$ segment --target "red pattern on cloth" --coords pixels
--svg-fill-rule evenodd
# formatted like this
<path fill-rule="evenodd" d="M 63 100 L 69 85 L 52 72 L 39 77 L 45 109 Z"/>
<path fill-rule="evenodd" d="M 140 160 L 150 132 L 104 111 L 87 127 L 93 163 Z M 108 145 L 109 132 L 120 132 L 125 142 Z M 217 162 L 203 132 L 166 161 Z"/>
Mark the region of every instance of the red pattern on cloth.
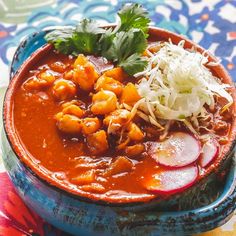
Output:
<path fill-rule="evenodd" d="M 6 173 L 0 173 L 0 188 L 1 192 L 0 197 L 0 236 L 19 236 L 26 235 L 28 236 L 33 234 L 31 233 L 36 233 L 41 236 L 44 236 L 43 227 L 44 221 L 37 215 L 33 212 L 25 205 L 16 192 L 9 178 Z"/>

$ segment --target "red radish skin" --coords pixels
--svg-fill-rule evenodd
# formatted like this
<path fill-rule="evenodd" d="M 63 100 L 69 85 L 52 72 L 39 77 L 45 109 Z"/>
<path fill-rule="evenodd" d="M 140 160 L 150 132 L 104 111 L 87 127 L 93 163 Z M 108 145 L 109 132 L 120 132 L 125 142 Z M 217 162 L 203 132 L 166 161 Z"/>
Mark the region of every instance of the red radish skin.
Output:
<path fill-rule="evenodd" d="M 199 162 L 201 166 L 202 167 L 206 167 L 217 157 L 219 150 L 219 145 L 215 139 L 211 138 L 204 144 L 202 150 L 202 154 L 200 155 Z"/>
<path fill-rule="evenodd" d="M 88 57 L 90 62 L 92 62 L 95 66 L 98 72 L 101 73 L 107 70 L 114 68 L 114 65 L 102 57 L 96 57 L 91 55 L 89 56 Z"/>
<path fill-rule="evenodd" d="M 156 160 L 159 164 L 168 167 L 175 167 L 177 168 L 189 165 L 197 160 L 200 154 L 201 150 L 201 145 L 199 141 L 193 136 L 187 133 L 181 132 L 177 132 L 172 134 L 169 138 L 162 142 L 156 142 L 152 144 L 151 145 L 149 151 L 150 156 Z"/>
<path fill-rule="evenodd" d="M 195 165 L 190 165 L 192 166 L 188 166 L 176 169 L 169 169 L 163 170 L 159 173 L 153 175 L 151 179 L 148 180 L 145 184 L 146 189 L 153 192 L 154 193 L 164 195 L 169 195 L 184 191 L 186 189 L 190 187 L 194 184 L 198 177 L 198 172 L 199 174 L 198 167 Z"/>

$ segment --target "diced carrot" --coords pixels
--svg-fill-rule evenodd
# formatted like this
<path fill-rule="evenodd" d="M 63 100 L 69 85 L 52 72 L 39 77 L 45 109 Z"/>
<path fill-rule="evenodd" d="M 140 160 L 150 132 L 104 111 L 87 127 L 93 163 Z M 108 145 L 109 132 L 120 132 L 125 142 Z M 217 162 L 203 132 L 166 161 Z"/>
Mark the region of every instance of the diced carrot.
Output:
<path fill-rule="evenodd" d="M 139 95 L 137 90 L 134 84 L 132 83 L 128 83 L 124 88 L 120 98 L 120 102 L 122 103 L 133 104 L 142 98 L 141 97 L 140 95 Z"/>
<path fill-rule="evenodd" d="M 52 85 L 56 78 L 55 77 L 52 72 L 47 70 L 42 72 L 36 76 L 33 76 L 28 79 L 24 82 L 23 86 L 25 89 L 34 90 L 38 90 L 46 88 Z"/>
<path fill-rule="evenodd" d="M 79 65 L 80 66 L 84 66 L 88 61 L 87 57 L 82 54 L 79 54 L 74 63 L 74 67 L 77 67 Z"/>
<path fill-rule="evenodd" d="M 130 139 L 128 136 L 125 140 L 118 144 L 119 145 L 115 148 L 118 150 L 121 150 L 125 149 L 128 144 L 129 144 L 130 140 Z"/>
<path fill-rule="evenodd" d="M 84 65 L 85 71 L 89 79 L 93 78 L 94 82 L 95 81 L 99 78 L 99 74 L 96 70 L 94 64 L 90 62 L 89 62 Z"/>
<path fill-rule="evenodd" d="M 78 175 L 78 176 L 71 179 L 72 182 L 80 185 L 90 184 L 90 183 L 94 182 L 95 178 L 95 170 L 92 169 L 92 170 L 87 171 L 82 174 Z"/>
<path fill-rule="evenodd" d="M 84 169 L 105 169 L 108 165 L 109 164 L 108 160 L 102 159 L 101 157 L 101 160 L 95 160 L 94 158 L 86 156 L 84 156 L 80 159 L 75 161 L 77 162 L 76 163 L 75 168 Z"/>
<path fill-rule="evenodd" d="M 64 113 L 62 112 L 57 113 L 54 117 L 55 119 L 56 120 L 58 121 L 63 117 Z"/>
<path fill-rule="evenodd" d="M 66 65 L 60 61 L 57 61 L 55 62 L 51 64 L 50 63 L 50 68 L 55 71 L 61 73 L 63 73 L 66 69 Z"/>
<path fill-rule="evenodd" d="M 25 81 L 23 85 L 23 88 L 27 90 L 38 90 L 40 89 L 48 86 L 48 82 L 47 84 L 46 81 L 44 81 L 38 80 L 40 79 L 35 76 L 34 76 L 30 78 Z"/>
<path fill-rule="evenodd" d="M 40 80 L 46 81 L 47 83 L 47 85 L 51 85 L 55 80 L 56 79 L 52 71 L 48 70 L 41 72 L 38 76 Z"/>
<path fill-rule="evenodd" d="M 140 141 L 144 138 L 144 134 L 138 126 L 134 123 L 130 123 L 127 129 L 128 129 L 128 136 L 131 140 L 136 141 Z"/>
<path fill-rule="evenodd" d="M 122 90 L 122 83 L 117 80 L 114 79 L 105 75 L 102 75 L 97 81 L 95 85 L 95 90 L 99 91 L 100 90 L 102 89 L 107 90 L 114 92 L 117 96 L 121 94 Z"/>
<path fill-rule="evenodd" d="M 133 156 L 141 154 L 144 150 L 144 145 L 142 144 L 134 144 L 136 145 L 128 146 L 125 148 L 125 153 L 129 156 Z"/>
<path fill-rule="evenodd" d="M 82 127 L 82 133 L 86 135 L 94 133 L 101 127 L 101 123 L 99 119 L 96 117 L 86 117 L 88 118 L 84 118 L 81 123 Z"/>
<path fill-rule="evenodd" d="M 159 51 L 161 49 L 162 45 L 159 43 L 155 43 L 151 44 L 148 48 L 149 51 L 153 53 L 155 53 Z"/>
<path fill-rule="evenodd" d="M 112 78 L 116 80 L 121 82 L 128 78 L 128 76 L 121 67 L 115 67 L 115 68 L 108 70 L 105 72 L 104 71 L 104 75 Z"/>
<path fill-rule="evenodd" d="M 131 171 L 133 166 L 133 165 L 132 161 L 128 159 L 129 158 L 123 156 L 119 156 L 110 166 L 104 173 L 105 176 L 110 176 L 122 173 Z"/>
<path fill-rule="evenodd" d="M 149 57 L 148 50 L 146 49 L 142 54 L 142 56 L 147 57 Z"/>
<path fill-rule="evenodd" d="M 67 80 L 73 80 L 75 71 L 73 70 L 68 70 L 68 71 L 64 73 L 63 78 Z"/>
<path fill-rule="evenodd" d="M 87 136 L 88 147 L 91 152 L 93 155 L 100 154 L 106 151 L 108 148 L 107 134 L 106 133 L 104 130 L 100 130 L 95 133 L 91 134 Z"/>
<path fill-rule="evenodd" d="M 88 192 L 101 193 L 105 192 L 105 189 L 101 184 L 97 183 L 92 183 L 88 185 L 84 185 L 80 187 L 82 190 Z"/>

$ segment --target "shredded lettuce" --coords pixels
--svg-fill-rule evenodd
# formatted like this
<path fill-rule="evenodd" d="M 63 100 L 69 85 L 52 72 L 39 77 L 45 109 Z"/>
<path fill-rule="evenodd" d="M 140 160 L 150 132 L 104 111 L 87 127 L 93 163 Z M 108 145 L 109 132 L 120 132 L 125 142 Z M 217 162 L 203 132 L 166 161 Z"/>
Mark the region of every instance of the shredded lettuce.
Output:
<path fill-rule="evenodd" d="M 191 50 L 187 50 L 183 49 L 184 41 L 180 41 L 179 45 L 175 45 L 170 42 L 164 43 L 158 52 L 155 53 L 150 56 L 147 69 L 141 73 L 134 75 L 142 80 L 136 85 L 139 93 L 146 100 L 139 105 L 139 108 L 147 114 L 155 113 L 156 119 L 175 120 L 184 121 L 188 118 L 195 117 L 206 112 L 204 106 L 207 105 L 211 108 L 214 108 L 215 104 L 215 96 L 224 97 L 228 102 L 224 109 L 228 108 L 233 102 L 232 96 L 225 90 L 230 85 L 223 84 L 216 78 L 206 66 L 208 62 L 208 58 L 198 52 Z M 149 111 L 151 107 L 152 112 Z"/>

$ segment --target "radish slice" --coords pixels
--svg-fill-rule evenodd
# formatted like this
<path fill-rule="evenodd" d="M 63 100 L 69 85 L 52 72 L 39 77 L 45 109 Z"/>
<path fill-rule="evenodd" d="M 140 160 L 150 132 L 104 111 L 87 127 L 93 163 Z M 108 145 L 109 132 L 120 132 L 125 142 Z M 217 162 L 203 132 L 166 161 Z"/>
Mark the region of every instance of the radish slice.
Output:
<path fill-rule="evenodd" d="M 186 133 L 180 132 L 176 132 L 171 135 L 171 137 L 164 141 L 159 143 L 153 143 L 150 148 L 149 153 L 159 164 L 170 167 L 182 167 L 190 164 L 197 160 L 200 154 L 201 149 L 199 141 L 191 135 Z"/>
<path fill-rule="evenodd" d="M 202 153 L 200 157 L 199 164 L 200 162 L 201 167 L 205 167 L 209 165 L 216 157 L 218 155 L 219 147 L 219 146 L 216 140 L 212 138 L 211 138 L 204 144 L 202 149 Z"/>
<path fill-rule="evenodd" d="M 197 180 L 198 174 L 198 167 L 195 165 L 191 165 L 193 166 L 189 166 L 176 169 L 163 170 L 159 173 L 153 175 L 151 179 L 150 179 L 145 183 L 145 187 L 150 191 L 160 194 L 171 194 L 183 191 L 184 190 L 193 185 L 196 180 Z"/>
<path fill-rule="evenodd" d="M 99 73 L 101 73 L 105 71 L 113 68 L 114 66 L 113 64 L 109 62 L 103 57 L 87 56 L 90 62 L 92 62 L 95 66 Z"/>

